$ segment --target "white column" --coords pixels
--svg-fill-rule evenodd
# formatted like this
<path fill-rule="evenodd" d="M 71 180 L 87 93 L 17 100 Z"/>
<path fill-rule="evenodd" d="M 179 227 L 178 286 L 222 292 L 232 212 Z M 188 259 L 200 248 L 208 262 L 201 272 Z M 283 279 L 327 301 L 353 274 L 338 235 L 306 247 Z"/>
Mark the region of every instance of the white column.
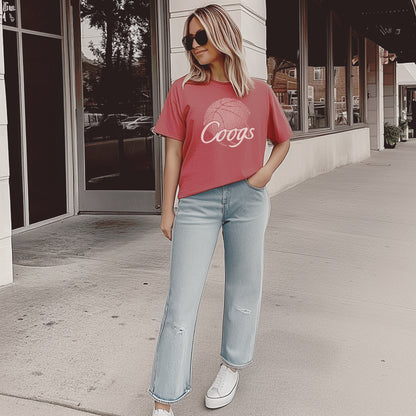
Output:
<path fill-rule="evenodd" d="M 3 30 L 2 21 L 0 18 L 0 286 L 13 282 L 12 266 L 11 229 L 10 197 L 9 188 L 9 166 L 8 153 L 7 130 L 6 99 L 5 93 L 4 64 L 3 39 Z M 0 17 L 2 14 L 2 3 L 0 3 Z"/>
<path fill-rule="evenodd" d="M 239 26 L 242 33 L 245 54 L 250 76 L 266 80 L 267 76 L 266 57 L 266 4 L 265 0 L 254 0 L 220 1 L 214 2 L 224 7 Z M 171 59 L 171 80 L 173 81 L 188 73 L 189 66 L 181 42 L 183 35 L 183 26 L 187 17 L 194 9 L 206 5 L 207 1 L 197 0 L 170 0 L 170 37 Z"/>
<path fill-rule="evenodd" d="M 394 60 L 393 65 L 394 65 L 393 78 L 394 93 L 393 102 L 395 118 L 397 120 L 397 124 L 399 124 L 401 118 L 400 107 L 400 88 L 398 83 L 397 68 L 397 62 L 395 61 Z"/>
<path fill-rule="evenodd" d="M 383 66 L 381 59 L 383 49 L 372 41 L 367 38 L 367 89 L 368 93 L 367 106 L 367 119 L 370 129 L 370 146 L 372 150 L 380 150 L 384 149 L 384 125 L 383 92 Z"/>

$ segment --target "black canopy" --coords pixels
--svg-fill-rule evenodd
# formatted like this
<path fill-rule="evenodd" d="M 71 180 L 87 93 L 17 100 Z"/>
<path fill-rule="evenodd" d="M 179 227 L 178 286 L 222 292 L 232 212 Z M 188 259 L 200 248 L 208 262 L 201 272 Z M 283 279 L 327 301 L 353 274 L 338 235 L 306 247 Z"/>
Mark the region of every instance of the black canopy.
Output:
<path fill-rule="evenodd" d="M 336 10 L 346 18 L 360 34 L 367 37 L 392 53 L 396 53 L 398 62 L 416 62 L 416 9 L 415 0 L 328 0 L 326 5 Z"/>

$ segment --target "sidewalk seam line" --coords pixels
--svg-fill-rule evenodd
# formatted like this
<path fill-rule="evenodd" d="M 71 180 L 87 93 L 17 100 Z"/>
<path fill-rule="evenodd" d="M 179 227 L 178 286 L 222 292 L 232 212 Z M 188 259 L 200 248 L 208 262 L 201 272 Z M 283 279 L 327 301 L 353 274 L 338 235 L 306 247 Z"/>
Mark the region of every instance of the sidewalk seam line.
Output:
<path fill-rule="evenodd" d="M 36 402 L 48 404 L 61 407 L 67 408 L 81 412 L 84 412 L 100 416 L 121 416 L 114 413 L 102 412 L 90 409 L 64 403 L 48 399 L 44 399 L 31 396 L 24 396 L 15 394 L 0 392 L 0 396 L 8 397 L 13 398 Z"/>

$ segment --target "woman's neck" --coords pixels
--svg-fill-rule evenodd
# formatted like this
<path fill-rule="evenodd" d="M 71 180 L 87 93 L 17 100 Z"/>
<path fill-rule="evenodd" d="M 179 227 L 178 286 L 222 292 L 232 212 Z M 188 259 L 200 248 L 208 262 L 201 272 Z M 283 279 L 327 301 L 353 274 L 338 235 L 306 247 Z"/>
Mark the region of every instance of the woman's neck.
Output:
<path fill-rule="evenodd" d="M 221 60 L 217 60 L 210 63 L 211 77 L 213 80 L 221 82 L 225 82 L 229 81 L 227 77 L 226 76 L 224 68 L 224 61 L 222 58 Z"/>

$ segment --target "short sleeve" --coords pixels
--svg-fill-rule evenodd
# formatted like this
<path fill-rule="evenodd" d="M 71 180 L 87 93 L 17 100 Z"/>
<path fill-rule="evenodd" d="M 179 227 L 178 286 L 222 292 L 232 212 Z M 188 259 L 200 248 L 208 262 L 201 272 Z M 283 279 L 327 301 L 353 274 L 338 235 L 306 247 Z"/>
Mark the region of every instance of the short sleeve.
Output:
<path fill-rule="evenodd" d="M 180 84 L 178 81 L 171 85 L 170 89 L 159 118 L 153 129 L 154 132 L 160 135 L 183 141 L 185 137 L 185 121 L 181 110 L 179 93 Z"/>
<path fill-rule="evenodd" d="M 289 123 L 280 104 L 277 99 L 273 91 L 270 87 L 267 87 L 268 91 L 269 111 L 268 117 L 267 138 L 271 140 L 275 144 L 284 142 L 290 138 L 292 131 Z"/>

